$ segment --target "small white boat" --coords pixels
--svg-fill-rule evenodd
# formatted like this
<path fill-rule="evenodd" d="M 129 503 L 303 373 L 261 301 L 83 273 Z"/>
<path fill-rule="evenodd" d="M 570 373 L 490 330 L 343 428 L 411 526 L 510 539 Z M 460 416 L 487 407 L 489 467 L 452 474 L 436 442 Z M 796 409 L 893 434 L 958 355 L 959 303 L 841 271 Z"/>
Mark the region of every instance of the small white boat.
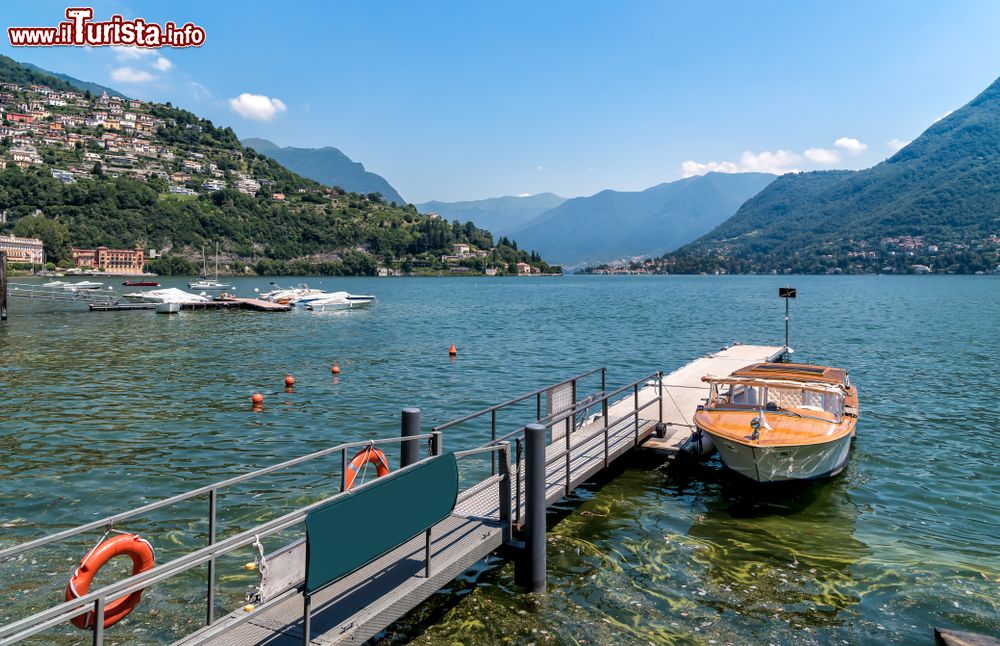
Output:
<path fill-rule="evenodd" d="M 192 289 L 217 291 L 220 290 L 233 289 L 233 285 L 212 279 L 202 279 L 194 281 L 188 283 L 188 287 Z"/>
<path fill-rule="evenodd" d="M 166 288 L 158 290 L 152 290 L 144 292 L 136 292 L 122 295 L 127 299 L 152 303 L 185 303 L 206 302 L 212 300 L 205 296 L 188 293 L 176 288 Z"/>
<path fill-rule="evenodd" d="M 218 281 L 218 271 L 219 273 L 218 262 L 219 246 L 216 242 L 215 273 L 215 279 L 208 279 L 205 272 L 207 266 L 203 267 L 203 275 L 198 280 L 188 283 L 188 287 L 192 289 L 215 291 L 233 289 L 233 285 Z M 203 247 L 203 260 L 204 258 L 204 249 Z"/>
<path fill-rule="evenodd" d="M 177 302 L 162 302 L 157 304 L 156 308 L 156 312 L 160 313 L 164 313 L 168 314 L 180 312 L 181 307 L 181 303 Z"/>
<path fill-rule="evenodd" d="M 336 292 L 322 292 L 300 298 L 296 301 L 296 305 L 314 311 L 324 311 L 328 309 L 351 309 L 371 305 L 376 299 L 371 295 L 354 295 L 344 291 Z"/>
<path fill-rule="evenodd" d="M 267 301 L 284 304 L 294 304 L 302 298 L 322 294 L 322 290 L 314 289 L 310 289 L 306 284 L 300 284 L 293 288 L 282 288 L 272 281 L 271 285 L 274 289 L 268 292 L 260 293 L 260 298 Z"/>
<path fill-rule="evenodd" d="M 57 288 L 69 290 L 80 290 L 78 289 L 93 290 L 103 287 L 103 283 L 89 281 L 71 282 L 57 280 L 43 284 L 43 287 L 52 288 Z"/>

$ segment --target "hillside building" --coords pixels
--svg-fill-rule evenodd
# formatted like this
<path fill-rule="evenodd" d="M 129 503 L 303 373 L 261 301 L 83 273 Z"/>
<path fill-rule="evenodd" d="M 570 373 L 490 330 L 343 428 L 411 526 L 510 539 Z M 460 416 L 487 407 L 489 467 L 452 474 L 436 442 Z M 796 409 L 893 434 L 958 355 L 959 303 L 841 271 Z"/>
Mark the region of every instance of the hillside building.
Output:
<path fill-rule="evenodd" d="M 43 243 L 41 239 L 20 237 L 11 235 L 0 235 L 0 251 L 6 252 L 8 261 L 12 263 L 21 263 L 44 264 L 45 261 Z"/>
<path fill-rule="evenodd" d="M 144 263 L 144 252 L 142 246 L 138 245 L 133 249 L 129 250 L 109 249 L 103 246 L 92 249 L 72 249 L 72 256 L 77 268 L 98 270 L 113 274 L 136 275 L 143 273 Z"/>

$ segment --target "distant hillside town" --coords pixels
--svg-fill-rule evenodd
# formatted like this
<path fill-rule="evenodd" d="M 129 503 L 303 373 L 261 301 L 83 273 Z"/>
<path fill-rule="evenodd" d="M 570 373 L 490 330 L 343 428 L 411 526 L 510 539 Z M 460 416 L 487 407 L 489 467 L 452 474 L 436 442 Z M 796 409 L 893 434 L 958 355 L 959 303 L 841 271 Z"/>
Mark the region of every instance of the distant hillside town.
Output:
<path fill-rule="evenodd" d="M 155 115 L 155 104 L 103 94 L 95 98 L 88 93 L 51 89 L 43 85 L 20 86 L 13 83 L 0 83 L 0 166 L 14 165 L 24 170 L 48 161 L 52 176 L 65 183 L 73 183 L 82 178 L 92 179 L 96 175 L 124 175 L 138 179 L 157 177 L 170 182 L 169 193 L 194 196 L 199 190 L 213 192 L 229 187 L 253 197 L 262 189 L 262 182 L 233 167 L 244 156 L 241 149 L 224 150 L 229 163 L 208 159 L 204 153 L 163 145 L 156 141 L 157 130 L 176 125 L 176 120 Z M 198 124 L 184 124 L 186 130 L 200 133 L 204 127 Z M 286 198 L 280 192 L 270 196 L 278 202 Z"/>
<path fill-rule="evenodd" d="M 413 205 L 389 203 L 378 193 L 358 194 L 301 177 L 270 158 L 241 145 L 234 132 L 174 106 L 73 89 L 62 81 L 32 71 L 5 57 L 0 57 L 0 229 L 10 262 L 31 265 L 50 263 L 66 268 L 114 273 L 192 274 L 200 269 L 206 247 L 221 244 L 220 263 L 224 273 L 280 275 L 363 275 L 450 274 L 509 275 L 558 274 L 561 270 L 504 238 L 495 243 L 491 234 L 475 226 L 419 213 Z"/>

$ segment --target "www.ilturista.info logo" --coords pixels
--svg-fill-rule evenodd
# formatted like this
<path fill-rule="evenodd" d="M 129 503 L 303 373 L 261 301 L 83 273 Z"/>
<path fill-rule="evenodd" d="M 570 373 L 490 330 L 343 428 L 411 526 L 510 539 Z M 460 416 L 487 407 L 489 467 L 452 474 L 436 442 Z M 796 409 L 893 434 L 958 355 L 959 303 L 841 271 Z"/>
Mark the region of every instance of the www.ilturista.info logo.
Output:
<path fill-rule="evenodd" d="M 180 27 L 170 20 L 162 25 L 147 22 L 140 18 L 128 20 L 115 13 L 107 22 L 93 22 L 94 9 L 87 7 L 72 7 L 65 10 L 66 21 L 59 22 L 56 27 L 9 27 L 7 31 L 11 45 L 21 47 L 44 46 L 132 46 L 148 48 L 173 47 L 177 48 L 201 46 L 205 41 L 205 29 L 189 22 Z"/>

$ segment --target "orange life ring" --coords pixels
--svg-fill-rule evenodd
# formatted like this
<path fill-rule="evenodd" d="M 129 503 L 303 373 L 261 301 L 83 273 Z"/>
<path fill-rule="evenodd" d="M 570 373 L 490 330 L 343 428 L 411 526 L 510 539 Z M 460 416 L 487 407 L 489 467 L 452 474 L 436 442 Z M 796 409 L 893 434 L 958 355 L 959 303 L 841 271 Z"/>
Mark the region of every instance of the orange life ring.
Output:
<path fill-rule="evenodd" d="M 376 465 L 376 473 L 378 478 L 389 474 L 390 470 L 385 454 L 377 448 L 371 447 L 367 447 L 357 454 L 348 465 L 348 469 L 345 475 L 345 491 L 351 489 L 359 471 L 366 464 L 371 463 Z"/>
<path fill-rule="evenodd" d="M 119 534 L 99 544 L 85 556 L 69 581 L 65 591 L 65 600 L 70 601 L 88 593 L 91 584 L 98 570 L 115 557 L 122 555 L 128 555 L 133 561 L 132 576 L 151 569 L 154 565 L 154 552 L 149 542 L 135 534 Z M 106 604 L 105 609 L 104 629 L 110 627 L 125 617 L 139 604 L 142 590 L 138 590 Z M 80 629 L 92 628 L 94 623 L 94 612 L 90 611 L 72 618 L 71 622 Z"/>

